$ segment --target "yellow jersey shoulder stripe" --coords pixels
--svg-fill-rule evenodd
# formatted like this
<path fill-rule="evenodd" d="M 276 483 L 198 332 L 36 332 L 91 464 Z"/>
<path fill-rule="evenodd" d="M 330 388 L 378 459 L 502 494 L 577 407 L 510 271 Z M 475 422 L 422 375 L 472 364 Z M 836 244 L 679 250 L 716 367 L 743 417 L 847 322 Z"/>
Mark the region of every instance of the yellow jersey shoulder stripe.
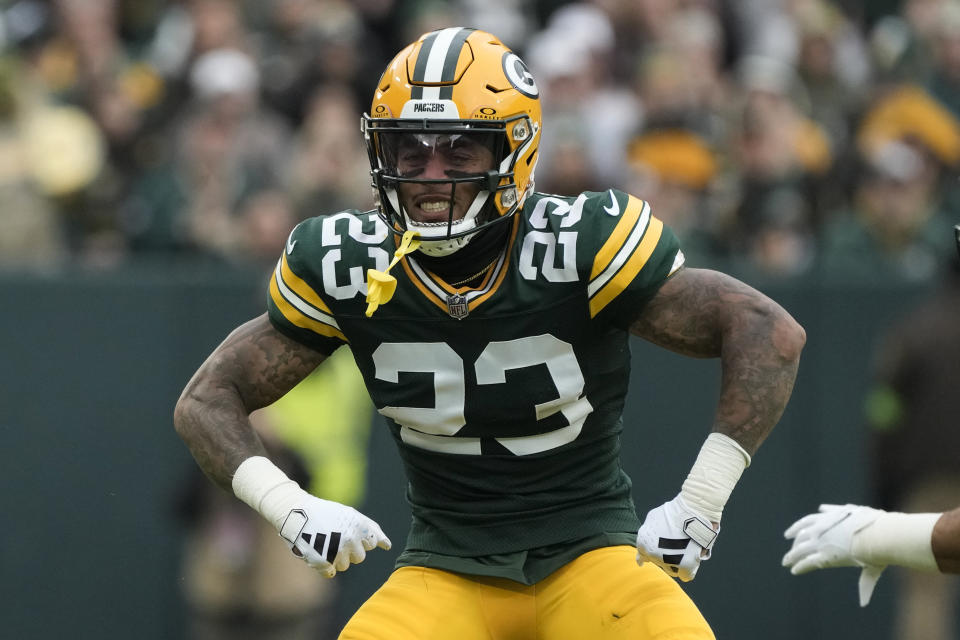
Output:
<path fill-rule="evenodd" d="M 289 265 L 286 252 L 284 252 L 281 257 L 278 267 L 278 276 L 279 281 L 285 284 L 293 293 L 311 306 L 316 308 L 329 315 L 333 313 L 316 291 L 302 279 L 293 272 Z"/>
<path fill-rule="evenodd" d="M 284 254 L 278 263 L 274 275 L 270 282 L 270 297 L 284 317 L 294 325 L 328 337 L 335 337 L 347 341 L 346 337 L 340 329 L 329 308 L 320 298 L 312 288 L 290 270 Z"/>
<path fill-rule="evenodd" d="M 605 266 L 601 269 L 596 268 L 601 257 L 599 253 L 594 266 L 596 276 L 592 277 L 588 285 L 588 295 L 591 318 L 595 316 L 609 303 L 625 290 L 645 265 L 656 248 L 663 231 L 663 223 L 651 215 L 649 205 L 644 202 L 638 218 L 626 234 L 626 238 L 616 251 L 612 251 L 612 260 L 604 258 Z M 619 235 L 623 220 L 614 233 Z M 609 242 L 602 250 L 608 249 Z"/>
<path fill-rule="evenodd" d="M 644 201 L 630 195 L 624 211 L 617 224 L 605 243 L 597 253 L 594 260 L 590 277 L 591 282 L 598 278 L 610 265 L 617 255 L 643 215 L 649 216 L 649 205 Z"/>

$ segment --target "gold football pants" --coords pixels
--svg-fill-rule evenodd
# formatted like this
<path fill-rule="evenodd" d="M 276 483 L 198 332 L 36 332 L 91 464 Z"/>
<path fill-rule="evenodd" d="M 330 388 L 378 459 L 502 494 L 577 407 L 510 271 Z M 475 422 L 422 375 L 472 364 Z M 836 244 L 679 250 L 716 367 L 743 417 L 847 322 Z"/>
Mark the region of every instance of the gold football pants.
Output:
<path fill-rule="evenodd" d="M 396 570 L 379 590 L 357 611 L 339 636 L 340 640 L 710 640 L 716 638 L 698 609 L 675 581 L 649 562 L 640 567 L 635 562 L 636 550 L 628 545 L 596 549 L 584 554 L 535 585 L 526 586 L 507 579 L 467 576 L 424 567 L 403 567 Z"/>

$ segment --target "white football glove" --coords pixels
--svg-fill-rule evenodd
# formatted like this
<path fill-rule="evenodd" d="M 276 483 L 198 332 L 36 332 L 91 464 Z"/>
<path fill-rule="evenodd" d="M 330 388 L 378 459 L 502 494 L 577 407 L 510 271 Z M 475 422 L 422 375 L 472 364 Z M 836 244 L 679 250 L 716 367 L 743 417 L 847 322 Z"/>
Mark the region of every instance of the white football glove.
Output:
<path fill-rule="evenodd" d="M 676 577 L 685 582 L 693 580 L 699 568 L 701 562 L 710 558 L 712 548 L 719 531 L 719 524 L 715 529 L 708 519 L 690 509 L 679 495 L 672 500 L 648 512 L 646 517 L 637 534 L 637 564 L 642 565 L 645 561 L 649 561 L 663 569 L 669 576 Z"/>
<path fill-rule="evenodd" d="M 326 577 L 330 578 L 365 559 L 366 552 L 378 547 L 389 551 L 391 543 L 378 524 L 351 507 L 339 503 L 321 499 L 306 492 L 265 457 L 257 456 L 246 459 L 238 468 L 232 482 L 235 495 L 255 509 L 274 525 L 293 553 Z"/>
<path fill-rule="evenodd" d="M 844 505 L 822 504 L 818 512 L 804 516 L 790 526 L 784 534 L 787 539 L 793 539 L 792 548 L 783 556 L 782 565 L 789 568 L 792 574 L 799 575 L 818 569 L 834 567 L 862 567 L 858 585 L 860 606 L 865 607 L 869 602 L 877 582 L 886 565 L 868 564 L 853 556 L 853 539 L 856 534 L 873 524 L 884 512 L 878 509 L 850 504 Z"/>
<path fill-rule="evenodd" d="M 378 547 L 387 550 L 391 548 L 391 543 L 377 523 L 351 507 L 335 502 L 324 500 L 303 492 L 303 496 L 289 512 L 278 529 L 281 537 L 289 544 L 293 553 L 327 577 L 333 577 L 338 571 L 343 572 L 352 564 L 358 564 L 364 560 L 368 551 Z"/>

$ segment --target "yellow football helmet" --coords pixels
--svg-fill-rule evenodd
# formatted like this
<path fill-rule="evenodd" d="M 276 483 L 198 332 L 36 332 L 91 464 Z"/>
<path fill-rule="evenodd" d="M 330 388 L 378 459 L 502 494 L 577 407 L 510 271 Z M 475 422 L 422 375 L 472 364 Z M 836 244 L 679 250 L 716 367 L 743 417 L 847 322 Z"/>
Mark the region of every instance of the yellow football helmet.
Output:
<path fill-rule="evenodd" d="M 463 247 L 477 231 L 510 218 L 522 205 L 528 194 L 532 192 L 540 138 L 541 116 L 538 87 L 523 61 L 494 36 L 479 30 L 454 27 L 427 33 L 401 51 L 391 62 L 379 81 L 369 114 L 363 115 L 361 124 L 370 159 L 372 184 L 378 195 L 380 214 L 396 231 L 416 230 L 422 238 L 421 251 L 430 255 L 447 255 Z M 460 144 L 481 145 L 493 154 L 492 168 L 481 173 L 447 170 L 441 179 L 417 177 L 423 172 L 406 170 L 398 157 L 417 145 L 435 148 Z M 403 183 L 451 185 L 451 197 L 446 220 L 427 222 L 412 220 L 397 191 Z M 472 184 L 480 190 L 462 217 L 454 219 L 453 195 L 458 185 Z"/>

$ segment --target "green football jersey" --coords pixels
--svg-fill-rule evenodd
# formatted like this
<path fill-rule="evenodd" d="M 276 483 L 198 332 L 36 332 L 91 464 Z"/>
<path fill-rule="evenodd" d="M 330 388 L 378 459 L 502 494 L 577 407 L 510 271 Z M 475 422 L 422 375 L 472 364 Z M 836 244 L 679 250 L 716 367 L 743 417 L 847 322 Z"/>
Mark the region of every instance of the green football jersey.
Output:
<path fill-rule="evenodd" d="M 399 239 L 374 212 L 347 212 L 306 220 L 293 230 L 270 284 L 268 315 L 279 332 L 325 353 L 349 343 L 376 409 L 386 418 L 405 466 L 412 523 L 401 562 L 534 581 L 557 568 L 569 549 L 613 543 L 632 543 L 639 525 L 628 476 L 621 470 L 619 437 L 630 366 L 628 326 L 664 281 L 684 263 L 675 235 L 651 214 L 647 202 L 613 189 L 567 197 L 533 193 L 514 217 L 506 249 L 476 288 L 452 287 L 418 264 L 415 252 L 402 258 L 389 272 L 398 280 L 393 298 L 366 316 L 366 271 L 387 269 Z"/>

